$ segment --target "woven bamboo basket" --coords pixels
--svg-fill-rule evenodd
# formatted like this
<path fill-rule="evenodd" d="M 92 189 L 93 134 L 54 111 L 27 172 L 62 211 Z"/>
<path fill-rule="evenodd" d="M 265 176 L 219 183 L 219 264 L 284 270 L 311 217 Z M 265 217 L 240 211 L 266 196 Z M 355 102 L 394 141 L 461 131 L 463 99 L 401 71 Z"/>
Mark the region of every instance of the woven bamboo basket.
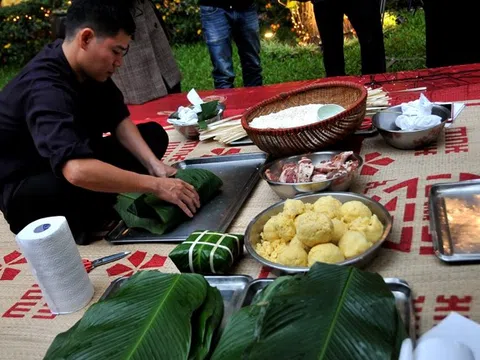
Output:
<path fill-rule="evenodd" d="M 287 156 L 316 151 L 330 146 L 352 134 L 358 129 L 364 119 L 366 108 L 367 91 L 360 83 L 333 81 L 301 88 L 287 93 L 283 93 L 259 103 L 246 111 L 241 120 L 242 125 L 252 141 L 262 150 L 274 156 Z M 248 125 L 254 118 L 283 110 L 291 107 L 316 103 L 321 104 L 339 104 L 346 110 L 333 117 L 313 124 L 285 129 L 260 129 L 252 128 Z"/>

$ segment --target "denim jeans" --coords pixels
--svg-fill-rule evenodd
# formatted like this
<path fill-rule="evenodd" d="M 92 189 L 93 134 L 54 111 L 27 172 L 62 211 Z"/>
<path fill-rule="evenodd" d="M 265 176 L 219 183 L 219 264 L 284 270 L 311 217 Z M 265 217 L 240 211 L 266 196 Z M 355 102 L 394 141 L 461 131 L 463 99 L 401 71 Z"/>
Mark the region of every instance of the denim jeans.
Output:
<path fill-rule="evenodd" d="M 213 67 L 212 75 L 214 80 L 214 85 L 216 89 L 227 88 L 234 88 L 234 83 L 235 75 L 232 58 L 232 38 L 237 46 L 242 68 L 243 81 L 243 85 L 247 87 L 252 86 L 258 86 L 262 85 L 262 71 L 260 59 L 260 49 L 259 26 L 257 11 L 254 5 L 251 7 L 244 11 L 207 6 L 200 6 L 202 26 L 204 36 L 210 55 Z"/>

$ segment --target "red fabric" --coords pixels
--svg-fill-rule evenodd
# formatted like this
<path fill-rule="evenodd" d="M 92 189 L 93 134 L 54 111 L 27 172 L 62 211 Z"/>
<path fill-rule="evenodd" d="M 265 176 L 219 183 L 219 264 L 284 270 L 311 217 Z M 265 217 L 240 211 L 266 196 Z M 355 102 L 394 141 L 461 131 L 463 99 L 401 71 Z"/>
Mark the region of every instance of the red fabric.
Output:
<path fill-rule="evenodd" d="M 418 98 L 420 92 L 397 92 L 401 90 L 427 86 L 425 94 L 431 101 L 462 101 L 480 99 L 480 64 L 472 64 L 439 68 L 361 76 L 349 76 L 283 83 L 259 87 L 203 91 L 199 92 L 200 96 L 219 95 L 227 96 L 225 117 L 241 114 L 248 108 L 279 93 L 293 90 L 303 86 L 335 80 L 353 81 L 375 88 L 381 86 L 390 93 L 393 105 Z M 165 125 L 167 116 L 156 114 L 160 111 L 176 111 L 180 105 L 185 106 L 189 104 L 185 93 L 171 95 L 140 105 L 129 106 L 132 120 L 136 123 L 152 121 Z"/>

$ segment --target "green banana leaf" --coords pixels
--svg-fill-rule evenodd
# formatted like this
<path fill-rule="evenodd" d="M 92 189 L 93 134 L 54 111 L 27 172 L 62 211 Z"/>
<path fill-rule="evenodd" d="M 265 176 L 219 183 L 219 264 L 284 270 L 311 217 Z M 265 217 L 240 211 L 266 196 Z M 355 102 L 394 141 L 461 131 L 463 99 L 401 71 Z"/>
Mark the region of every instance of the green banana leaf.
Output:
<path fill-rule="evenodd" d="M 140 228 L 159 235 L 169 231 L 190 218 L 177 206 L 159 199 L 152 194 L 139 194 L 125 193 L 118 196 L 115 209 L 125 223 L 130 228 Z M 184 181 L 194 186 L 199 195 L 201 204 L 203 205 L 212 199 L 216 194 L 223 184 L 222 180 L 212 172 L 204 169 L 179 169 L 175 177 Z"/>
<path fill-rule="evenodd" d="M 213 287 L 208 287 L 206 299 L 203 304 L 194 314 L 192 321 L 192 327 L 193 331 L 192 338 L 192 344 L 189 357 L 190 360 L 202 360 L 206 358 L 210 351 L 212 341 L 215 331 L 220 325 L 223 315 L 223 299 L 218 289 Z"/>
<path fill-rule="evenodd" d="M 218 100 L 214 100 L 206 103 L 203 103 L 199 106 L 201 106 L 201 112 L 198 116 L 198 120 L 197 122 L 200 128 L 204 130 L 207 129 L 206 119 L 207 121 L 217 115 L 219 111 L 218 108 Z"/>
<path fill-rule="evenodd" d="M 157 271 L 140 271 L 127 280 L 121 288 L 110 297 L 91 306 L 80 320 L 68 331 L 57 336 L 48 350 L 45 359 L 86 359 L 90 360 L 119 359 L 187 359 L 191 349 L 192 327 L 191 322 L 193 313 L 202 306 L 207 295 L 208 283 L 200 274 L 164 274 Z"/>
<path fill-rule="evenodd" d="M 212 356 L 211 360 L 250 359 L 340 359 L 344 360 L 353 359 L 397 359 L 402 341 L 407 336 L 401 319 L 395 305 L 395 299 L 382 278 L 377 274 L 365 272 L 352 267 L 316 263 L 307 274 L 279 278 L 270 285 L 256 298 L 254 303 L 234 314 L 228 323 Z"/>
<path fill-rule="evenodd" d="M 138 212 L 133 213 L 128 209 L 131 209 L 133 203 L 139 198 L 146 195 L 141 194 L 131 193 L 120 194 L 117 198 L 117 202 L 114 207 L 114 208 L 125 223 L 129 227 L 134 227 L 144 229 L 152 233 L 161 234 L 165 233 L 166 229 L 165 224 L 161 222 L 153 215 L 148 215 L 148 212 L 153 212 L 153 210 L 149 209 L 143 215 L 142 213 L 138 214 Z M 133 207 L 133 209 L 137 210 L 137 207 Z"/>
<path fill-rule="evenodd" d="M 205 198 L 209 198 L 213 196 L 220 189 L 223 184 L 222 180 L 216 175 L 210 171 L 203 169 L 179 169 L 176 174 L 175 177 L 184 181 L 194 186 L 200 197 L 200 199 Z"/>

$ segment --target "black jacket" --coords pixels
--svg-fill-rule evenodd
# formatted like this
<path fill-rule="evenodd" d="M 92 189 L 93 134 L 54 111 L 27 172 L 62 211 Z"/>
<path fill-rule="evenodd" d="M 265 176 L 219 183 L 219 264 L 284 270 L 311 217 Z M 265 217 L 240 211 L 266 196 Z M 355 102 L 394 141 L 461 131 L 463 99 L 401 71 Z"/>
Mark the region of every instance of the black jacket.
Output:
<path fill-rule="evenodd" d="M 199 4 L 203 6 L 209 6 L 225 8 L 229 8 L 231 7 L 236 10 L 244 10 L 251 6 L 254 2 L 254 0 L 199 0 Z"/>
<path fill-rule="evenodd" d="M 93 146 L 102 139 L 104 133 L 113 132 L 119 123 L 130 115 L 121 92 L 111 79 L 102 83 L 90 80 L 79 83 L 62 50 L 62 39 L 45 46 L 0 92 L 0 210 L 4 211 L 16 185 L 27 177 L 51 170 L 59 177 L 63 177 L 62 170 L 64 164 L 71 159 L 96 157 Z"/>

